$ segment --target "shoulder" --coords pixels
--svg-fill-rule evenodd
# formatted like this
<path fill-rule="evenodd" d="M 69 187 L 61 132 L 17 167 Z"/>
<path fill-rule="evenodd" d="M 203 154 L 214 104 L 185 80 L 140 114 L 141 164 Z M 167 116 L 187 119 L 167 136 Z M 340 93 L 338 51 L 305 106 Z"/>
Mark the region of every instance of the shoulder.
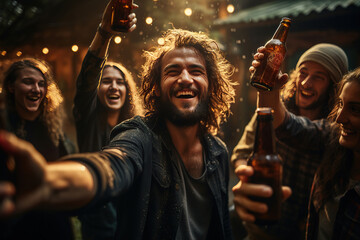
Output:
<path fill-rule="evenodd" d="M 117 139 L 126 134 L 127 136 L 131 135 L 131 136 L 135 135 L 141 137 L 151 137 L 153 133 L 152 134 L 152 130 L 148 127 L 146 118 L 140 116 L 136 116 L 134 117 L 129 119 L 122 122 L 113 128 L 110 134 L 110 139 L 112 140 Z"/>
<path fill-rule="evenodd" d="M 219 155 L 224 154 L 228 154 L 228 151 L 225 143 L 218 137 L 211 134 L 206 134 L 205 137 L 205 141 L 208 148 L 211 153 L 216 156 Z"/>

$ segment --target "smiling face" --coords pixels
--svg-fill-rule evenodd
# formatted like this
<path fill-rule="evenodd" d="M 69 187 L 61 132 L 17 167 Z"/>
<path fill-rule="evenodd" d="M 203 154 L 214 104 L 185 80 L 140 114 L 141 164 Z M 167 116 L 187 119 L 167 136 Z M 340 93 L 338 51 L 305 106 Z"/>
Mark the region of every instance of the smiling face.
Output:
<path fill-rule="evenodd" d="M 41 72 L 33 67 L 28 67 L 18 70 L 17 76 L 14 82 L 9 87 L 8 91 L 14 95 L 15 103 L 15 107 L 18 114 L 23 118 L 27 120 L 34 120 L 39 115 L 41 111 L 40 107 L 46 95 L 46 82 Z"/>
<path fill-rule="evenodd" d="M 123 76 L 120 71 L 116 68 L 112 67 L 106 67 L 103 71 L 102 78 L 97 93 L 100 101 L 107 110 L 112 111 L 117 111 L 121 109 L 125 102 L 126 98 L 126 89 L 125 80 Z"/>
<path fill-rule="evenodd" d="M 345 147 L 356 151 L 360 151 L 360 89 L 360 84 L 357 82 L 349 82 L 345 84 L 339 97 L 339 108 L 337 114 L 336 122 L 340 124 L 341 134 L 339 140 L 340 145 Z"/>
<path fill-rule="evenodd" d="M 330 80 L 328 75 L 328 71 L 321 65 L 315 62 L 307 61 L 300 65 L 298 71 L 296 82 L 296 104 L 299 109 L 313 110 L 321 108 L 323 104 L 327 104 L 328 98 L 328 89 L 330 84 Z"/>
<path fill-rule="evenodd" d="M 208 89 L 209 85 L 206 68 L 205 60 L 194 48 L 177 48 L 167 53 L 166 53 L 162 59 L 160 91 L 161 103 L 162 112 L 168 120 L 172 121 L 175 125 L 192 125 L 197 123 L 203 118 L 206 113 L 207 109 Z"/>

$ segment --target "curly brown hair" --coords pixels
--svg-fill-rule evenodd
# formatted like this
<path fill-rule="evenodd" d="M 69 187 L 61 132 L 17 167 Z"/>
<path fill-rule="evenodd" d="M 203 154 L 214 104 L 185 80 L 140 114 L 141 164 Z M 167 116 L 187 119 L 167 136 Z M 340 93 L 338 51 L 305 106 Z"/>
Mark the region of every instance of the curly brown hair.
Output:
<path fill-rule="evenodd" d="M 64 136 L 63 127 L 64 114 L 63 103 L 63 97 L 61 92 L 55 81 L 51 67 L 43 60 L 32 58 L 24 58 L 24 59 L 13 62 L 4 75 L 2 90 L 2 94 L 4 94 L 4 100 L 7 108 L 7 112 L 11 111 L 15 112 L 15 95 L 9 91 L 10 86 L 14 83 L 18 76 L 20 70 L 27 68 L 33 68 L 39 71 L 43 75 L 46 85 L 46 95 L 40 106 L 41 109 L 40 118 L 44 123 L 48 130 L 49 135 L 55 146 L 58 146 L 60 138 L 62 140 Z M 21 137 L 25 134 L 21 128 L 22 123 L 20 126 L 16 126 L 15 133 Z"/>
<path fill-rule="evenodd" d="M 156 46 L 150 51 L 144 51 L 143 57 L 147 58 L 143 66 L 142 79 L 143 79 L 141 92 L 147 112 L 146 116 L 159 114 L 160 104 L 160 97 L 156 96 L 156 90 L 160 88 L 162 63 L 162 59 L 165 54 L 176 48 L 192 48 L 199 52 L 204 57 L 206 65 L 206 69 L 209 82 L 209 102 L 206 119 L 200 122 L 201 126 L 207 131 L 216 134 L 221 122 L 226 120 L 230 113 L 230 106 L 234 101 L 235 91 L 233 86 L 236 84 L 230 80 L 235 68 L 224 58 L 215 40 L 209 38 L 205 33 L 197 32 L 193 32 L 181 29 L 172 29 L 167 31 L 163 34 L 164 44 Z"/>
<path fill-rule="evenodd" d="M 138 94 L 138 90 L 135 82 L 133 78 L 131 73 L 121 64 L 117 62 L 107 61 L 105 65 L 104 69 L 108 67 L 113 67 L 119 71 L 123 77 L 125 81 L 126 91 L 126 97 L 125 102 L 121 109 L 121 113 L 119 116 L 118 122 L 121 122 L 125 120 L 135 116 L 136 115 L 142 115 L 144 114 L 144 110 L 142 105 L 141 100 Z"/>

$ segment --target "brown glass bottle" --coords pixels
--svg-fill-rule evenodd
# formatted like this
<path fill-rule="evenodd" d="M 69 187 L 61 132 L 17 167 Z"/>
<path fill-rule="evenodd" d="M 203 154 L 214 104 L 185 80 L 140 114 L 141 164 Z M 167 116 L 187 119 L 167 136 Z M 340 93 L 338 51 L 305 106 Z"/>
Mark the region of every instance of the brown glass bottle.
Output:
<path fill-rule="evenodd" d="M 282 18 L 281 22 L 273 36 L 265 45 L 264 57 L 260 65 L 255 71 L 252 75 L 250 81 L 251 85 L 259 89 L 264 90 L 271 91 L 275 83 L 275 79 L 279 72 L 282 63 L 286 53 L 286 44 L 285 46 L 287 36 L 291 23 L 291 19 L 287 18 Z"/>
<path fill-rule="evenodd" d="M 129 21 L 128 17 L 132 10 L 132 6 L 133 2 L 132 0 L 116 0 L 112 8 L 111 17 L 111 26 L 112 30 L 119 32 L 125 32 L 128 30 L 129 26 Z"/>
<path fill-rule="evenodd" d="M 251 197 L 252 200 L 260 202 L 266 203 L 268 207 L 268 213 L 262 214 L 254 213 L 256 220 L 255 222 L 259 224 L 269 224 L 276 223 L 279 219 L 281 215 L 281 210 L 282 192 L 281 188 L 282 184 L 282 161 L 280 157 L 276 152 L 274 130 L 272 123 L 273 117 L 271 108 L 259 108 L 256 110 L 257 114 L 257 125 L 253 152 L 248 161 L 248 165 L 253 167 L 254 171 L 254 174 L 246 179 L 246 182 L 269 185 L 272 188 L 273 192 L 272 196 L 268 198 L 256 197 Z"/>

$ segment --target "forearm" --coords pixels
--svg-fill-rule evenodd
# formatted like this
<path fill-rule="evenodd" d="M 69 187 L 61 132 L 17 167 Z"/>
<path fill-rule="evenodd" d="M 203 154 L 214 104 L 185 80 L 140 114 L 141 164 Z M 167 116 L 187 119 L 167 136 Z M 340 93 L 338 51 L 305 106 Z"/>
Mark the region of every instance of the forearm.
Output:
<path fill-rule="evenodd" d="M 88 168 L 84 165 L 76 162 L 67 161 L 65 162 L 58 162 L 49 164 L 46 169 L 45 185 L 46 189 L 45 191 L 47 196 L 44 203 L 41 207 L 48 209 L 65 210 L 70 210 L 79 208 L 84 206 L 92 200 L 96 192 L 96 182 Z"/>
<path fill-rule="evenodd" d="M 109 45 L 112 38 L 112 34 L 108 32 L 102 28 L 99 27 L 91 44 L 89 48 L 89 52 L 90 51 L 96 56 L 100 58 L 104 58 L 107 56 L 108 52 Z"/>
<path fill-rule="evenodd" d="M 258 107 L 271 107 L 274 111 L 274 117 L 273 124 L 275 129 L 279 126 L 281 125 L 285 118 L 286 109 L 282 102 L 280 98 L 280 94 L 279 90 L 274 90 L 270 92 L 263 92 L 265 91 L 258 92 L 258 101 L 257 103 Z"/>

